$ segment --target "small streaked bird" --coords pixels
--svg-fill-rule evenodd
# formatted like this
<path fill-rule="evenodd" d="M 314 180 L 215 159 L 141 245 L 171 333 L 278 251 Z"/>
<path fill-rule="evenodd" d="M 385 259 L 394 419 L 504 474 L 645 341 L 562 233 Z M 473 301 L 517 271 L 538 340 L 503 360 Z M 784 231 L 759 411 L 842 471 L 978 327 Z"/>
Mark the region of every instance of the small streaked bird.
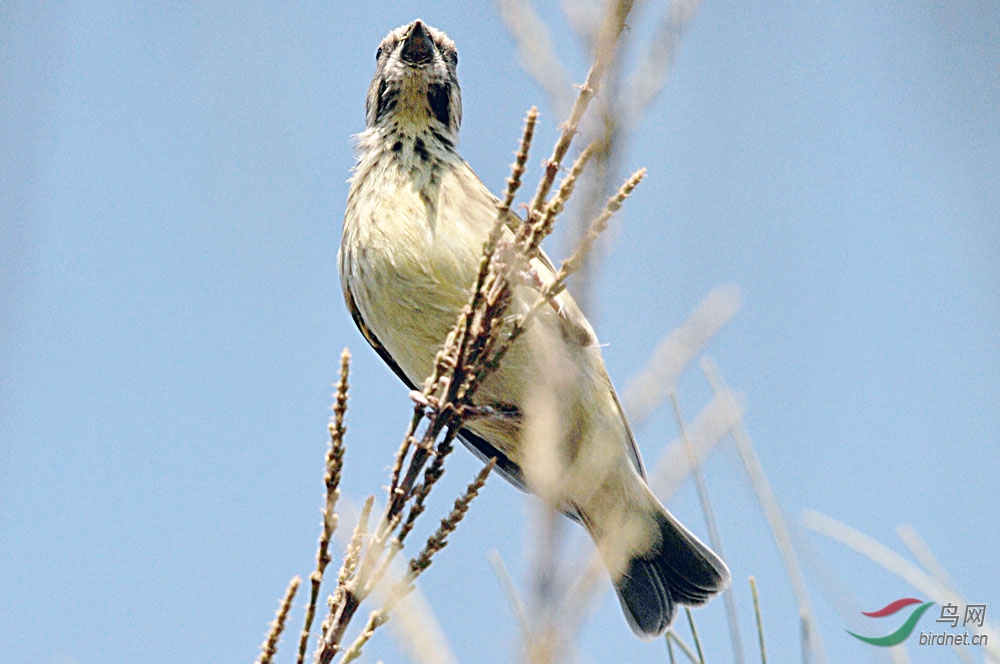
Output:
<path fill-rule="evenodd" d="M 345 301 L 359 330 L 390 368 L 413 390 L 432 372 L 435 356 L 468 297 L 479 266 L 483 246 L 497 216 L 498 201 L 456 151 L 462 111 L 455 45 L 445 34 L 418 20 L 389 32 L 377 49 L 375 73 L 366 100 L 366 129 L 358 138 L 359 156 L 351 179 L 338 262 Z M 664 633 L 679 604 L 702 605 L 727 586 L 731 577 L 725 563 L 667 511 L 647 487 L 635 441 L 603 363 L 596 334 L 569 294 L 564 292 L 538 314 L 473 399 L 489 415 L 468 422 L 459 437 L 480 458 L 496 458 L 499 472 L 517 487 L 540 494 L 588 529 L 610 574 L 628 622 L 635 633 L 648 639 Z M 538 286 L 555 278 L 551 262 L 542 254 L 531 262 L 532 276 L 515 285 L 511 313 L 526 312 L 538 296 Z M 521 222 L 511 213 L 510 228 Z M 512 241 L 513 233 L 508 227 L 504 241 Z"/>

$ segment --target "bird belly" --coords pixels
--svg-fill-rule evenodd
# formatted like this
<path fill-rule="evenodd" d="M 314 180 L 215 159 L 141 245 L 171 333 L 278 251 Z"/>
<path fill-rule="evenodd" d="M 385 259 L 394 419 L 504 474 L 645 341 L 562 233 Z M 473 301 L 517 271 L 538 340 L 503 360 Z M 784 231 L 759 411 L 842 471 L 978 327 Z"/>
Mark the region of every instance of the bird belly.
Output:
<path fill-rule="evenodd" d="M 341 253 L 341 278 L 348 284 L 363 319 L 410 380 L 419 387 L 432 370 L 435 356 L 469 296 L 489 229 L 480 230 L 442 204 L 440 190 L 432 197 L 408 181 L 396 182 L 390 177 L 381 177 L 377 186 L 368 187 L 369 178 L 353 187 L 348 202 Z M 491 205 L 484 213 L 496 214 Z"/>
<path fill-rule="evenodd" d="M 447 335 L 467 301 L 481 261 L 482 249 L 496 215 L 495 203 L 479 182 L 463 181 L 463 170 L 443 176 L 433 196 L 413 185 L 411 180 L 394 182 L 391 177 L 369 178 L 352 183 L 341 251 L 341 272 L 365 323 L 414 385 L 422 386 Z M 626 454 L 630 436 L 605 371 L 595 339 L 583 344 L 567 330 L 566 322 L 556 307 L 545 306 L 474 395 L 474 404 L 492 408 L 496 415 L 474 420 L 467 425 L 524 470 L 532 488 L 561 504 L 587 505 L 594 491 L 602 495 L 601 502 L 622 500 L 634 473 Z M 510 314 L 526 313 L 539 295 L 534 288 L 516 287 Z M 379 185 L 366 190 L 373 180 Z"/>

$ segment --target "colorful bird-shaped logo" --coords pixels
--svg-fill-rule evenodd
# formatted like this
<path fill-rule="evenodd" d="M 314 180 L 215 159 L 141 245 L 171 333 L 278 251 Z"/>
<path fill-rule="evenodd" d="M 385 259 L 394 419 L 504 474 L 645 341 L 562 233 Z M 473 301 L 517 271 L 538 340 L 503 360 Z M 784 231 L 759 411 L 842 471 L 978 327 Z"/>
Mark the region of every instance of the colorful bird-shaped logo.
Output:
<path fill-rule="evenodd" d="M 879 618 L 895 614 L 903 608 L 916 604 L 920 604 L 897 630 L 883 637 L 870 637 L 862 636 L 845 629 L 850 634 L 860 640 L 872 645 L 888 647 L 897 645 L 905 640 L 913 631 L 917 622 L 926 610 L 934 603 L 926 602 L 913 598 L 903 598 L 892 602 L 880 610 L 872 612 L 862 612 L 864 616 Z"/>

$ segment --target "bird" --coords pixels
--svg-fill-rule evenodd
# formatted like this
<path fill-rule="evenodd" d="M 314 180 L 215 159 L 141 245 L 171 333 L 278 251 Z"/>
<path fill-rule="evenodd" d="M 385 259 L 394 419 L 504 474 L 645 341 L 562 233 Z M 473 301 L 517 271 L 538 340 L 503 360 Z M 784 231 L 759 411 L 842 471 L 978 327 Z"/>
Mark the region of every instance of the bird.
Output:
<path fill-rule="evenodd" d="M 351 175 L 337 263 L 346 305 L 358 329 L 381 358 L 412 391 L 433 371 L 436 354 L 465 304 L 477 275 L 484 245 L 497 218 L 499 202 L 457 151 L 463 103 L 457 75 L 458 55 L 454 42 L 443 32 L 418 19 L 390 31 L 377 47 L 375 72 L 365 100 L 366 129 L 356 137 L 357 160 Z M 731 583 L 725 562 L 667 511 L 647 486 L 635 439 L 603 362 L 598 336 L 570 294 L 564 290 L 536 315 L 472 398 L 485 414 L 465 422 L 458 438 L 482 460 L 494 459 L 498 472 L 516 487 L 542 496 L 586 529 L 595 542 L 632 631 L 643 640 L 663 635 L 680 605 L 702 606 Z M 510 305 L 512 313 L 526 312 L 539 297 L 540 285 L 553 282 L 556 270 L 542 251 L 530 263 L 531 276 L 516 283 Z M 520 217 L 509 211 L 510 219 L 499 241 L 511 242 Z"/>

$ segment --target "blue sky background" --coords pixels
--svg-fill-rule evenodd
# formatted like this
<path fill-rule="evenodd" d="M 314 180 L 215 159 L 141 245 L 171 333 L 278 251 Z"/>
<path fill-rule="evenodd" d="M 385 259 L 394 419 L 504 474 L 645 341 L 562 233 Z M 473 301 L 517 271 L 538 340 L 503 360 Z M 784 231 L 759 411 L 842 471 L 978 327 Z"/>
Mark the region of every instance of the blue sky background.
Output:
<path fill-rule="evenodd" d="M 539 104 L 542 124 L 532 176 L 559 123 L 541 91 L 515 63 L 514 45 L 490 3 L 154 3 L 7 3 L 0 12 L 0 603 L 0 652 L 5 663 L 251 662 L 289 577 L 313 569 L 329 402 L 340 350 L 349 345 L 355 357 L 344 492 L 355 503 L 381 488 L 410 412 L 405 390 L 357 334 L 341 300 L 335 262 L 352 153 L 350 136 L 363 128 L 363 104 L 378 42 L 389 29 L 420 16 L 457 40 L 464 97 L 463 155 L 493 190 L 501 189 L 527 107 Z M 893 531 L 900 522 L 916 526 L 971 602 L 988 604 L 987 619 L 1000 617 L 1000 399 L 1000 6 L 992 2 L 711 2 L 704 4 L 682 44 L 671 79 L 624 159 L 626 169 L 647 166 L 650 175 L 618 219 L 615 248 L 600 275 L 595 321 L 614 382 L 624 387 L 660 339 L 718 284 L 738 285 L 744 307 L 709 349 L 732 387 L 745 396 L 747 428 L 788 516 L 817 508 L 906 553 Z M 511 662 L 517 629 L 486 556 L 496 548 L 520 584 L 528 577 L 530 500 L 494 479 L 421 584 L 461 662 Z M 763 518 L 728 445 L 705 468 L 734 578 L 748 652 L 754 638 L 746 576 L 760 583 L 769 653 L 774 661 L 795 661 L 799 649 L 796 606 Z M 825 562 L 805 564 L 829 661 L 885 661 L 884 654 L 847 636 L 844 626 L 879 636 L 883 623 L 847 623 L 822 593 L 832 575 L 865 612 L 917 591 L 863 557 L 804 530 L 800 540 Z M 663 646 L 634 640 L 609 592 L 580 644 L 585 661 L 664 662 Z M 731 661 L 720 601 L 696 613 L 711 662 Z M 543 8 L 558 46 L 578 82 L 588 66 L 558 9 Z M 647 460 L 677 435 L 666 409 L 636 430 Z M 436 504 L 441 511 L 478 468 L 469 454 L 455 454 Z M 711 397 L 706 381 L 694 368 L 679 383 L 681 402 L 689 418 Z M 690 486 L 669 507 L 700 534 L 706 532 Z M 400 661 L 387 628 L 367 651 L 367 661 Z M 951 661 L 950 650 L 913 646 L 912 662 Z"/>

